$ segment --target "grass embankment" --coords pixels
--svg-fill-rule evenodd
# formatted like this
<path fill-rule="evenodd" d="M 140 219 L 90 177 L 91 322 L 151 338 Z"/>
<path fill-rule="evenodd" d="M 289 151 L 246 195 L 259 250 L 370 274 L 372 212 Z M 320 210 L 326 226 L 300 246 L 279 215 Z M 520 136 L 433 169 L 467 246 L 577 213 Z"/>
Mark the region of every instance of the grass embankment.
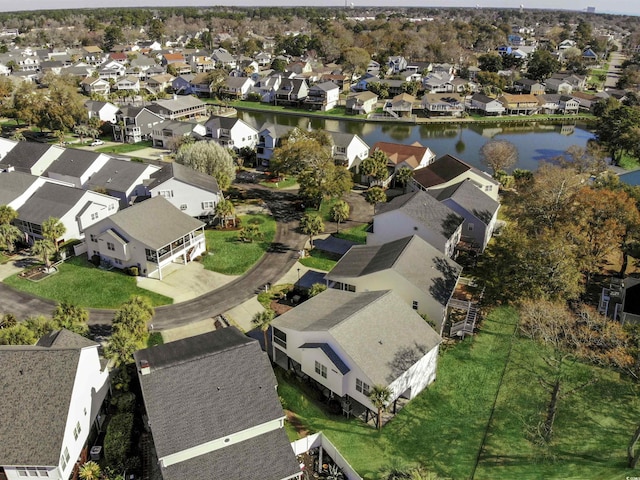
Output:
<path fill-rule="evenodd" d="M 207 249 L 212 254 L 203 256 L 204 268 L 227 275 L 241 275 L 251 268 L 264 254 L 270 247 L 275 237 L 276 229 L 276 223 L 274 219 L 266 214 L 238 216 L 241 225 L 255 224 L 259 226 L 262 238 L 251 243 L 238 241 L 239 230 L 209 230 L 205 231 Z"/>
<path fill-rule="evenodd" d="M 514 336 L 518 314 L 508 307 L 493 310 L 484 321 L 479 335 L 440 352 L 437 381 L 411 402 L 379 432 L 356 419 L 327 415 L 310 395 L 279 371 L 279 392 L 286 408 L 294 412 L 304 427 L 313 432 L 322 430 L 357 471 L 366 479 L 378 478 L 380 470 L 391 465 L 411 466 L 417 463 L 445 478 L 506 479 L 522 478 L 533 479 L 603 478 L 617 479 L 638 475 L 625 468 L 626 445 L 638 424 L 638 386 L 613 372 L 579 364 L 570 371 L 569 378 L 582 378 L 586 375 L 598 375 L 598 382 L 561 401 L 555 426 L 555 437 L 550 447 L 541 450 L 528 440 L 529 425 L 546 406 L 547 397 L 530 370 L 540 367 L 542 361 L 535 354 L 539 347 L 530 341 Z M 486 442 L 475 471 L 476 462 L 486 432 Z M 289 427 L 288 432 L 295 439 L 295 431 Z"/>
<path fill-rule="evenodd" d="M 152 141 L 143 141 L 136 143 L 132 144 L 124 143 L 115 145 L 111 145 L 98 148 L 94 151 L 102 153 L 108 153 L 123 154 L 132 152 L 143 149 L 152 147 Z"/>
<path fill-rule="evenodd" d="M 347 240 L 361 244 L 366 244 L 366 231 L 370 224 L 362 224 L 348 229 L 340 230 L 339 233 L 334 234 L 335 237 L 342 239 Z"/>
<path fill-rule="evenodd" d="M 297 177 L 288 177 L 283 180 L 280 180 L 276 182 L 271 180 L 258 182 L 262 186 L 274 189 L 284 189 L 293 188 L 297 187 Z"/>
<path fill-rule="evenodd" d="M 33 282 L 15 275 L 3 280 L 6 284 L 16 289 L 59 302 L 66 301 L 87 308 L 118 308 L 132 296 L 137 295 L 148 297 L 154 306 L 171 304 L 174 300 L 164 296 L 141 288 L 136 285 L 136 278 L 127 275 L 118 269 L 107 271 L 98 268 L 86 260 L 86 256 L 72 258 L 58 266 L 58 273 L 50 276 L 38 282 Z"/>
<path fill-rule="evenodd" d="M 327 255 L 321 251 L 314 249 L 309 252 L 309 256 L 301 259 L 299 261 L 301 264 L 309 268 L 320 270 L 328 272 L 334 267 L 337 262 L 336 260 L 331 258 Z"/>
<path fill-rule="evenodd" d="M 314 117 L 332 117 L 351 120 L 356 119 L 366 120 L 367 115 L 357 115 L 347 114 L 344 106 L 339 106 L 330 110 L 325 111 L 313 110 L 306 108 L 299 108 L 287 106 L 275 105 L 267 104 L 259 102 L 245 101 L 234 101 L 229 104 L 229 106 L 240 109 L 254 110 L 267 112 Z"/>

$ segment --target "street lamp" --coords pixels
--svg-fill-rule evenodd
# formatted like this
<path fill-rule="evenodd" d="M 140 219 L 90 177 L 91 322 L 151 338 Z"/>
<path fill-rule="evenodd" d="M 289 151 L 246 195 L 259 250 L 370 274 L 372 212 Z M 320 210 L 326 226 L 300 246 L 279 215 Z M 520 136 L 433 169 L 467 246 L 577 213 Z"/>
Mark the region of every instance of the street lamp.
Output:
<path fill-rule="evenodd" d="M 297 284 L 299 287 L 300 275 L 300 268 L 297 268 L 297 272 L 298 276 Z"/>

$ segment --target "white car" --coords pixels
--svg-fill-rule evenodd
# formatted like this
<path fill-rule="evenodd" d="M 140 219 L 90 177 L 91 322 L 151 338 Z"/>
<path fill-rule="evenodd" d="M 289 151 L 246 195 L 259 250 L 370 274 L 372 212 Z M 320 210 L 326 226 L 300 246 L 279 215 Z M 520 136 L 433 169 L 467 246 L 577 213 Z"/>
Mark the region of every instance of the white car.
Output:
<path fill-rule="evenodd" d="M 103 141 L 98 139 L 99 140 L 95 140 L 89 145 L 93 147 L 103 145 L 104 143 Z"/>

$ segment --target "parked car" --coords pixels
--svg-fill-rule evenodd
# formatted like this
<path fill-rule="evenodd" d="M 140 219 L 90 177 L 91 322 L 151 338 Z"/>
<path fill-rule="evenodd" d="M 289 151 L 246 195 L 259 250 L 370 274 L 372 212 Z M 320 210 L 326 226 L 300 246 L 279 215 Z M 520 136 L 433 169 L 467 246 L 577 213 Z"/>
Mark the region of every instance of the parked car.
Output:
<path fill-rule="evenodd" d="M 97 139 L 99 140 L 95 140 L 89 145 L 93 147 L 95 146 L 99 146 L 104 144 L 104 141 Z"/>

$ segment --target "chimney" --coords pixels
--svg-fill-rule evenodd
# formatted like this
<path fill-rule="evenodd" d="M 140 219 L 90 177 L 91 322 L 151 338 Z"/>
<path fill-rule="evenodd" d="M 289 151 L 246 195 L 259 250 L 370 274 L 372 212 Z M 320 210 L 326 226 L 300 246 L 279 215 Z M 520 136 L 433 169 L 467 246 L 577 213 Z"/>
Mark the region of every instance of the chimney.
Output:
<path fill-rule="evenodd" d="M 140 373 L 143 375 L 148 375 L 150 372 L 150 365 L 148 361 L 146 360 L 140 360 Z"/>

